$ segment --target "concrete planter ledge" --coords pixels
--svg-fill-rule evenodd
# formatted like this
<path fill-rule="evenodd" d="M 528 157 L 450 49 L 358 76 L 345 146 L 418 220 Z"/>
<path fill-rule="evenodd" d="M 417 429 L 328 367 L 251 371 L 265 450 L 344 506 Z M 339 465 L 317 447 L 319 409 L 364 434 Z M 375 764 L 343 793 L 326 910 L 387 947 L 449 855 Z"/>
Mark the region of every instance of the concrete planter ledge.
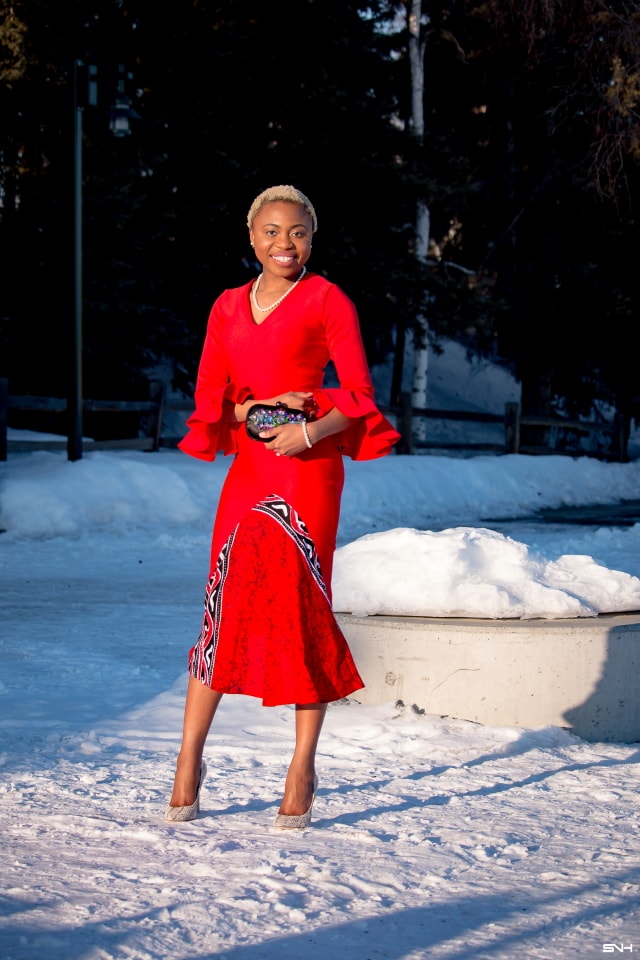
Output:
<path fill-rule="evenodd" d="M 498 726 L 535 728 L 553 725 L 566 728 L 587 741 L 640 742 L 640 612 L 561 620 L 492 620 L 378 616 L 358 617 L 348 614 L 336 614 L 367 687 L 352 698 L 371 705 L 400 699 L 429 713 Z"/>

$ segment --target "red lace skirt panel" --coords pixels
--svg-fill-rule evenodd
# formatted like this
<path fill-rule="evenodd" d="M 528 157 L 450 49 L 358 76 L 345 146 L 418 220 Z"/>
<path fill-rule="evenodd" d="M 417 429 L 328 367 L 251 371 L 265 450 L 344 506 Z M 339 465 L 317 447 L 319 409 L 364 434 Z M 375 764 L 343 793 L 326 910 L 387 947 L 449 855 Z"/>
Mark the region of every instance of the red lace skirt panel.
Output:
<path fill-rule="evenodd" d="M 284 497 L 269 494 L 247 511 L 221 548 L 207 585 L 202 631 L 188 658 L 191 675 L 219 692 L 247 694 L 261 698 L 264 705 L 329 702 L 345 697 L 364 686 L 344 637 L 334 617 L 315 542 L 298 513 Z"/>

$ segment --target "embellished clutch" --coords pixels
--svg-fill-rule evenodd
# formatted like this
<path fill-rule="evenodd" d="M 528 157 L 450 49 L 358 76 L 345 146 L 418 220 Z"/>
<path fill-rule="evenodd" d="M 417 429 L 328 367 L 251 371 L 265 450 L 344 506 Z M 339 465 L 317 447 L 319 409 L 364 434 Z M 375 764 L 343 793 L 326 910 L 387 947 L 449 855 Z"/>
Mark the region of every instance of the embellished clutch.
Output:
<path fill-rule="evenodd" d="M 307 422 L 308 418 L 302 410 L 289 408 L 286 404 L 279 402 L 275 405 L 259 404 L 251 406 L 247 413 L 245 425 L 248 434 L 252 439 L 267 443 L 272 438 L 259 436 L 260 432 L 290 423 L 298 423 Z"/>

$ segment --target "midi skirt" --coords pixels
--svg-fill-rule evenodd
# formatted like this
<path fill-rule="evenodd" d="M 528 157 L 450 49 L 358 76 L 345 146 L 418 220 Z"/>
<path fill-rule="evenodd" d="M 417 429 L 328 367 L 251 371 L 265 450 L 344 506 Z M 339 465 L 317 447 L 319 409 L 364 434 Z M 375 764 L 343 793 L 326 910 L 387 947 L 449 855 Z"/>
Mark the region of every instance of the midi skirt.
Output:
<path fill-rule="evenodd" d="M 217 692 L 246 694 L 260 698 L 265 706 L 330 702 L 347 696 L 364 686 L 343 633 L 337 623 L 331 607 L 331 575 L 343 480 L 342 456 L 328 438 L 294 458 L 277 457 L 262 444 L 243 436 L 221 493 L 212 539 L 211 568 L 205 592 L 203 621 L 199 637 L 189 653 L 189 673 Z"/>

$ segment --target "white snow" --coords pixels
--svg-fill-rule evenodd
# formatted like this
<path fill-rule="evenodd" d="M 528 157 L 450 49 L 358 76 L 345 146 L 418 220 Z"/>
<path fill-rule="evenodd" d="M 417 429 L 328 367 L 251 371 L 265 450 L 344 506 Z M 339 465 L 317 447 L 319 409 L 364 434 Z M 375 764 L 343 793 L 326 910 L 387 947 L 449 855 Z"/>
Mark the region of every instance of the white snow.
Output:
<path fill-rule="evenodd" d="M 0 651 L 0 825 L 4 853 L 0 886 L 0 956 L 5 960 L 261 960 L 347 958 L 351 960 L 542 960 L 583 958 L 640 952 L 640 744 L 588 743 L 559 728 L 527 730 L 486 727 L 401 707 L 341 702 L 330 707 L 318 754 L 319 790 L 311 829 L 294 835 L 272 829 L 293 740 L 294 708 L 263 708 L 249 697 L 224 698 L 208 740 L 201 817 L 187 825 L 163 821 L 180 736 L 187 652 L 199 629 L 213 513 L 228 461 L 204 464 L 171 450 L 156 454 L 95 452 L 74 464 L 51 452 L 13 455 L 0 469 Z M 374 463 L 348 463 L 333 590 L 340 609 L 494 616 L 583 616 L 640 608 L 640 527 L 538 524 L 530 519 L 543 507 L 619 502 L 640 496 L 640 462 L 617 464 L 561 457 L 392 457 Z"/>

